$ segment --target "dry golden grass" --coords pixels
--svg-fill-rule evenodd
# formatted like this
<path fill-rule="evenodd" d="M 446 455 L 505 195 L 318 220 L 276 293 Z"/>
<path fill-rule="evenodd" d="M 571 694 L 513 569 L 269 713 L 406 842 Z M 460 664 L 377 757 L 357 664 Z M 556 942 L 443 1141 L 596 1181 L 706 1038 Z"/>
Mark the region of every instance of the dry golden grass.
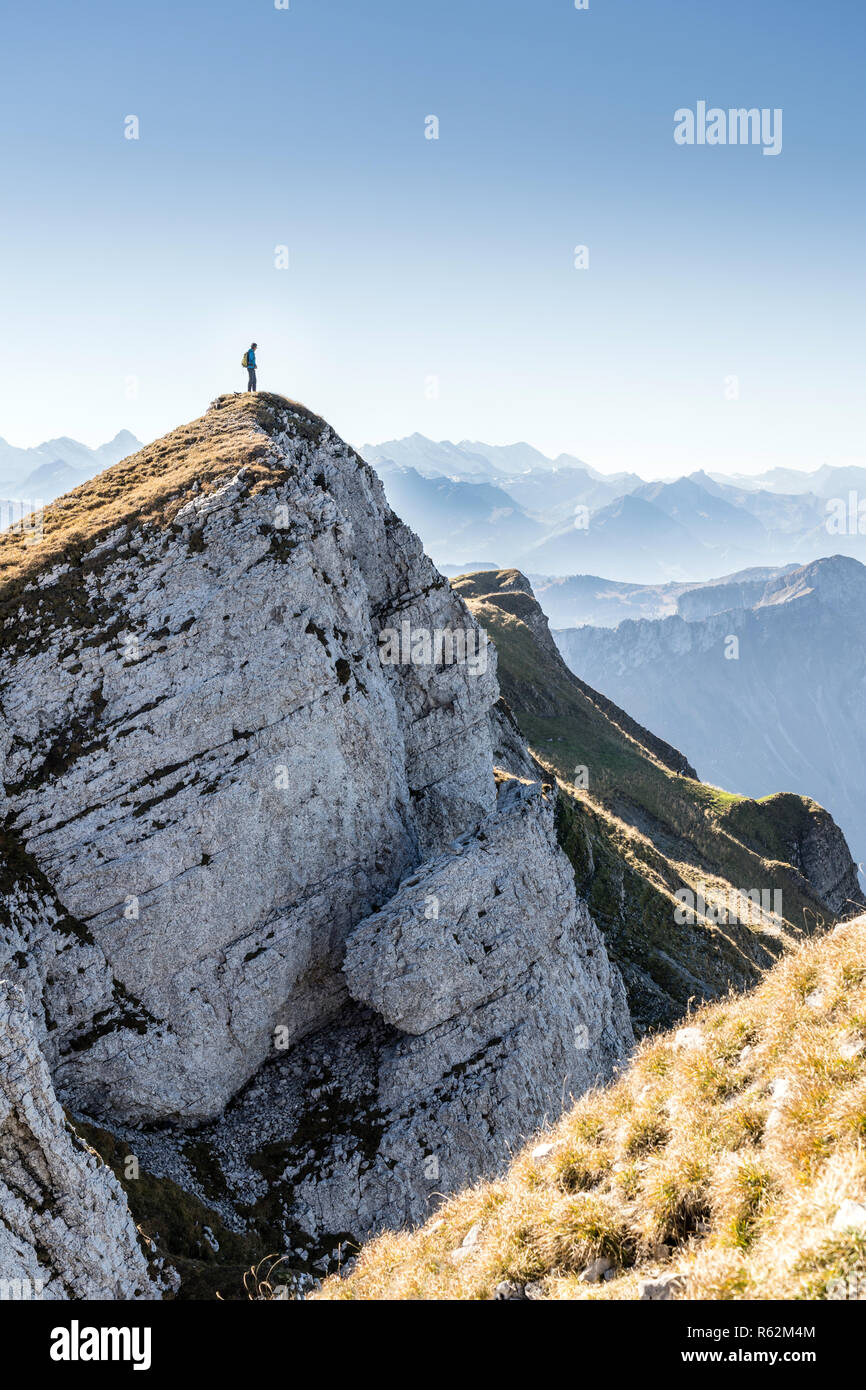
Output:
<path fill-rule="evenodd" d="M 57 564 L 78 563 L 80 556 L 120 527 L 131 523 L 169 525 L 194 482 L 205 491 L 246 465 L 254 490 L 274 480 L 277 470 L 267 462 L 272 443 L 265 431 L 277 408 L 287 406 L 297 413 L 302 426 L 315 435 L 325 423 L 301 405 L 264 392 L 221 396 L 202 417 L 175 430 L 68 493 L 44 509 L 41 541 L 33 544 L 26 530 L 0 532 L 0 597 L 5 605 L 11 604 L 26 585 Z"/>
<path fill-rule="evenodd" d="M 866 916 L 802 945 L 776 965 L 756 990 L 698 1010 L 686 1023 L 697 1035 L 672 1032 L 645 1042 L 617 1082 L 582 1097 L 554 1128 L 533 1138 L 500 1181 L 485 1182 L 448 1200 L 426 1225 L 413 1232 L 383 1234 L 363 1248 L 351 1276 L 327 1280 L 317 1297 L 328 1299 L 488 1299 L 502 1280 L 537 1285 L 530 1293 L 547 1298 L 635 1299 L 640 1279 L 666 1270 L 685 1276 L 684 1297 L 704 1299 L 784 1299 L 866 1296 L 866 1231 L 832 1226 L 843 1200 L 866 1201 Z M 615 1278 L 590 1286 L 579 1279 L 588 1263 L 601 1254 L 614 1262 Z M 477 1226 L 477 1240 L 463 1247 L 464 1238 Z M 534 1158 L 532 1152 L 547 1143 L 551 1151 Z"/>

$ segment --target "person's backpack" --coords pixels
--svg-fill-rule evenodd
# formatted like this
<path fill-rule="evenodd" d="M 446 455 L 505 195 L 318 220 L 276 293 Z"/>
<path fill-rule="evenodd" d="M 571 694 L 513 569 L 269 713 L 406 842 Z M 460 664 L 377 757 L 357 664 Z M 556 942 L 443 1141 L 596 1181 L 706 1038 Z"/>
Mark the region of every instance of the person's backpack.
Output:
<path fill-rule="evenodd" d="M 248 369 L 249 365 L 249 361 L 248 360 L 250 352 L 246 351 L 243 356 L 242 361 L 242 367 Z"/>

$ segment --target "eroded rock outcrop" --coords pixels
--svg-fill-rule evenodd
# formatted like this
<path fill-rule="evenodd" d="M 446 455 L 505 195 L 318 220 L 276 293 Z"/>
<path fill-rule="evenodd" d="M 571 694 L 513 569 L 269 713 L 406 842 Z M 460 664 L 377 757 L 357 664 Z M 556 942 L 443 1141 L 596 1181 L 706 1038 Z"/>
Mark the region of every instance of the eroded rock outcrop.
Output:
<path fill-rule="evenodd" d="M 263 1068 L 219 1120 L 186 1137 L 162 1132 L 126 1134 L 147 1167 L 210 1200 L 221 1193 L 220 1211 L 229 1219 L 238 1211 L 258 1218 L 280 1206 L 280 1226 L 293 1248 L 327 1256 L 339 1243 L 379 1227 L 417 1221 L 439 1203 L 442 1194 L 502 1168 L 528 1126 L 559 1114 L 566 1099 L 610 1075 L 632 1038 L 623 986 L 584 904 L 575 898 L 571 868 L 556 847 L 553 798 L 537 785 L 505 780 L 497 808 L 440 854 L 410 874 L 384 909 L 359 923 L 348 939 L 344 973 L 352 998 L 335 1021 L 307 1036 Z"/>
<path fill-rule="evenodd" d="M 611 979 L 599 934 L 574 896 L 573 875 L 564 856 L 556 852 L 552 807 L 537 786 L 506 782 L 497 812 L 457 842 L 451 851 L 427 863 L 398 891 L 383 910 L 367 918 L 350 934 L 343 968 L 351 994 L 405 1034 L 422 1035 L 518 988 L 530 997 L 543 995 L 549 1026 L 544 1050 L 556 1049 L 567 1035 L 557 1075 L 573 1072 L 573 1035 L 578 1028 L 594 1044 L 610 1019 Z"/>
<path fill-rule="evenodd" d="M 95 1299 L 129 1299 L 153 1296 L 154 1290 L 121 1186 L 96 1154 L 84 1146 L 67 1123 L 55 1095 L 48 1069 L 34 1036 L 31 1020 L 22 992 L 0 980 L 0 1298 Z"/>
<path fill-rule="evenodd" d="M 497 694 L 493 666 L 473 674 L 466 665 L 381 664 L 377 632 L 387 626 L 445 630 L 475 626 L 411 535 L 387 509 L 376 477 L 321 422 L 310 440 L 287 407 L 267 432 L 269 486 L 243 471 L 244 415 L 235 420 L 240 465 L 229 480 L 180 501 L 169 526 L 128 524 L 101 538 L 78 567 L 82 601 L 103 620 L 87 630 L 62 588 L 70 573 L 63 565 L 41 577 L 36 640 L 11 653 L 2 699 L 8 822 L 88 942 L 87 987 L 74 996 L 75 980 L 45 981 L 45 1009 L 59 1023 L 50 1040 L 52 1062 L 63 1090 L 85 1109 L 136 1119 L 216 1114 L 267 1055 L 277 1023 L 297 1037 L 336 1013 L 346 997 L 339 964 L 347 930 L 390 896 L 405 871 L 491 808 L 495 796 L 488 711 Z M 98 980 L 90 945 L 112 965 Z"/>
<path fill-rule="evenodd" d="M 503 1163 L 511 1147 L 571 1094 L 608 1075 L 633 1042 L 623 990 L 555 839 L 552 794 L 528 782 L 536 769 L 498 696 L 494 650 L 483 647 L 475 621 L 386 503 L 376 475 L 314 415 L 278 397 L 222 397 L 203 418 L 121 464 L 47 510 L 42 558 L 21 554 L 3 568 L 2 768 L 5 787 L 0 971 L 21 984 L 59 1092 L 70 1107 L 128 1134 L 153 1122 L 209 1122 L 197 1135 L 220 1169 L 220 1202 L 233 1214 L 276 1190 L 283 1229 L 297 1239 L 422 1217 L 431 1196 Z M 137 1145 L 153 1167 L 201 1190 L 181 1135 L 157 1130 Z M 494 776 L 494 748 L 525 785 Z"/>

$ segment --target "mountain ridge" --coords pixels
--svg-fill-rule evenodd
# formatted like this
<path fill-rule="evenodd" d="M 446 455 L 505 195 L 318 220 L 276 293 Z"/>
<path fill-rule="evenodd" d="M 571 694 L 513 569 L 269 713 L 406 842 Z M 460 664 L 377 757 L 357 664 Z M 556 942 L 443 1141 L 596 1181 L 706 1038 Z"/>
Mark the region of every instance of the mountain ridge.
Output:
<path fill-rule="evenodd" d="M 148 1210 L 196 1288 L 206 1275 L 194 1241 L 206 1242 L 207 1214 L 266 1251 L 289 1248 L 298 1285 L 372 1228 L 420 1219 L 440 1192 L 498 1168 L 527 1128 L 560 1105 L 563 1089 L 581 1091 L 608 1076 L 634 1043 L 623 986 L 557 840 L 555 791 L 542 781 L 499 701 L 495 662 L 467 609 L 386 502 L 376 473 L 313 412 L 282 397 L 263 393 L 218 397 L 208 412 L 46 507 L 40 543 L 13 532 L 0 536 L 2 835 L 0 970 L 23 991 L 54 1087 L 83 1133 L 110 1158 L 131 1149 L 147 1176 Z M 474 658 L 388 657 L 388 638 L 403 630 L 470 639 Z M 123 1177 L 137 1211 L 142 1195 Z"/>
<path fill-rule="evenodd" d="M 702 605 L 702 590 L 691 590 L 679 598 L 680 613 L 662 618 L 625 619 L 616 629 L 587 626 L 557 630 L 556 641 L 568 664 L 670 739 L 678 739 L 693 749 L 696 765 L 711 778 L 750 796 L 763 796 L 782 784 L 793 790 L 810 789 L 848 831 L 858 859 L 864 854 L 866 828 L 857 792 L 866 672 L 862 658 L 866 568 L 853 557 L 838 555 L 816 560 L 754 586 L 747 601 L 727 610 L 723 604 Z M 712 702 L 693 701 L 690 692 L 669 678 L 674 668 L 700 671 L 713 690 Z"/>
<path fill-rule="evenodd" d="M 105 1217 L 100 1229 L 118 1269 L 134 1218 L 144 1222 L 151 1297 L 164 1288 L 165 1265 L 179 1271 L 181 1296 L 240 1296 L 241 1260 L 288 1249 L 287 1283 L 301 1291 L 374 1230 L 417 1223 L 450 1192 L 502 1171 L 525 1134 L 622 1065 L 640 1033 L 682 1016 L 692 999 L 743 988 L 803 936 L 840 914 L 853 869 L 841 834 L 818 805 L 793 796 L 755 804 L 696 783 L 684 757 L 566 669 L 522 572 L 447 582 L 390 506 L 375 472 L 312 411 L 281 396 L 254 393 L 219 397 L 207 412 L 47 506 L 38 544 L 19 531 L 0 534 L 1 971 L 25 996 L 34 1057 L 86 1142 L 106 1158 L 127 1197 L 129 1213 L 93 1166 L 81 1180 Z M 64 1232 L 45 1250 L 32 1214 L 19 1225 L 30 1268 L 74 1285 Z M 692 923 L 677 921 L 678 891 L 724 895 L 782 891 L 785 906 L 745 900 L 732 921 L 705 903 Z M 17 1128 L 3 1132 L 1 1172 L 16 1173 L 29 1152 Z M 590 785 L 568 786 L 582 753 Z M 129 1153 L 138 1160 L 143 1181 L 125 1173 Z M 435 656 L 434 634 L 453 640 Z"/>
<path fill-rule="evenodd" d="M 758 802 L 700 782 L 685 757 L 571 671 L 551 641 L 545 617 L 525 576 L 511 570 L 467 575 L 451 581 L 496 645 L 500 689 L 535 757 L 560 789 L 560 838 L 573 864 L 579 894 L 586 898 L 625 980 L 631 1012 L 638 1033 L 669 1025 L 688 1011 L 690 999 L 719 997 L 731 987 L 748 988 L 791 942 L 857 910 L 864 902 L 848 847 L 830 815 L 808 797 L 780 794 Z M 783 921 L 758 916 L 751 924 L 717 922 L 711 908 L 690 923 L 675 919 L 677 892 L 723 901 L 731 890 L 763 886 L 782 892 Z"/>
<path fill-rule="evenodd" d="M 594 572 L 616 581 L 647 585 L 675 581 L 706 582 L 719 574 L 758 566 L 783 566 L 839 551 L 866 559 L 866 541 L 857 508 L 859 496 L 866 496 L 866 470 L 846 467 L 817 469 L 803 486 L 788 492 L 763 486 L 763 479 L 745 480 L 699 470 L 678 478 L 646 482 L 635 474 L 603 474 L 566 454 L 552 461 L 528 445 L 488 446 L 476 441 L 438 444 L 419 434 L 367 450 L 402 514 L 415 526 L 437 563 L 455 566 L 468 554 L 494 555 L 499 563 L 556 576 Z M 479 488 L 495 486 L 502 495 L 486 506 Z M 444 478 L 451 484 L 450 495 L 441 490 Z"/>

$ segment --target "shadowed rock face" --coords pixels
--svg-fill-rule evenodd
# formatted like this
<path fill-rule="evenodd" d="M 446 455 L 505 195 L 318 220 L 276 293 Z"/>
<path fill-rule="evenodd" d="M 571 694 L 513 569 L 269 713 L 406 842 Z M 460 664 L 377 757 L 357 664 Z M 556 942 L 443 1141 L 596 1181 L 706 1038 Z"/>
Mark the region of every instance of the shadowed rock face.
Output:
<path fill-rule="evenodd" d="M 474 662 L 410 658 L 417 633 L 478 633 L 471 615 L 388 507 L 374 473 L 316 417 L 279 397 L 221 398 L 204 417 L 63 499 L 47 520 L 84 515 L 90 528 L 7 592 L 0 748 L 6 793 L 0 969 L 25 988 L 36 1031 L 60 1091 L 71 1107 L 113 1124 L 217 1120 L 228 1102 L 268 1059 L 267 1087 L 313 1035 L 370 1080 L 361 1099 L 348 1086 L 346 1112 L 375 1112 L 374 1139 L 361 1145 L 356 1125 L 343 1158 L 329 1137 L 330 1179 L 296 1170 L 291 1181 L 325 1217 L 299 1215 L 306 1227 L 416 1218 L 442 1183 L 425 1177 L 417 1159 L 432 1151 L 457 1182 L 489 1168 L 568 1094 L 606 1076 L 633 1041 L 622 988 L 555 840 L 552 797 L 507 781 L 497 803 L 493 748 L 505 744 L 518 775 L 533 771 L 524 746 L 499 709 L 493 649 Z M 286 1080 L 266 1106 L 269 1142 L 304 1143 L 304 1113 Z M 148 512 L 117 519 L 116 499 L 147 474 Z M 389 665 L 380 659 L 380 636 L 400 633 L 403 655 Z M 213 436 L 228 467 L 215 471 L 206 444 Z M 115 511 L 100 529 L 101 498 L 110 494 Z M 188 467 L 192 447 L 202 447 L 201 474 Z M 373 1030 L 357 1041 L 358 1006 Z"/>
<path fill-rule="evenodd" d="M 0 980 L 0 1298 L 123 1299 L 153 1296 L 153 1288 L 121 1187 L 99 1158 L 74 1137 L 57 1102 L 46 1063 L 38 1046 L 23 994 Z"/>
<path fill-rule="evenodd" d="M 835 916 L 848 917 L 863 905 L 864 897 L 858 883 L 857 868 L 852 859 L 845 837 L 829 813 L 811 799 L 787 793 L 779 793 L 760 802 L 746 802 L 732 811 L 731 821 L 760 835 L 765 833 L 767 849 L 796 868 L 810 884 L 820 902 Z"/>

